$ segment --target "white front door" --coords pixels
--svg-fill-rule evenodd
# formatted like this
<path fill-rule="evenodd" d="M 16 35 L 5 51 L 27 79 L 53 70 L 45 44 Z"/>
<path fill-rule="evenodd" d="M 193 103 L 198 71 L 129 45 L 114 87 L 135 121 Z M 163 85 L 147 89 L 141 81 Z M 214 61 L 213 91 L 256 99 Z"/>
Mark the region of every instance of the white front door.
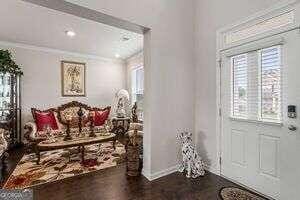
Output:
<path fill-rule="evenodd" d="M 300 199 L 300 179 L 300 116 L 294 119 L 287 117 L 287 109 L 288 105 L 296 105 L 299 112 L 300 104 L 300 36 L 299 32 L 294 30 L 277 37 L 277 44 L 273 37 L 274 42 L 265 42 L 266 46 L 256 49 L 247 50 L 245 45 L 245 52 L 233 50 L 229 53 L 223 53 L 222 59 L 221 76 L 221 102 L 222 106 L 221 129 L 222 134 L 221 139 L 221 174 L 226 177 L 249 187 L 259 192 L 275 199 L 288 200 L 293 200 Z M 287 129 L 291 125 L 295 125 L 298 129 L 294 131 Z M 282 37 L 283 44 L 278 43 Z M 256 42 L 258 47 L 262 44 Z M 235 55 L 231 52 L 238 52 Z"/>

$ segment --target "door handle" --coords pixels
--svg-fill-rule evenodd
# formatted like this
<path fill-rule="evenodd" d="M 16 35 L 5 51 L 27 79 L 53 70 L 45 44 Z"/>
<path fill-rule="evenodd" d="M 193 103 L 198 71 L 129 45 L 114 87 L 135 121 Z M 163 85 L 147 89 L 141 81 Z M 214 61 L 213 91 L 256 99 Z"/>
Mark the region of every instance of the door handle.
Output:
<path fill-rule="evenodd" d="M 288 128 L 290 131 L 296 131 L 297 129 L 297 127 L 293 125 L 289 125 Z"/>

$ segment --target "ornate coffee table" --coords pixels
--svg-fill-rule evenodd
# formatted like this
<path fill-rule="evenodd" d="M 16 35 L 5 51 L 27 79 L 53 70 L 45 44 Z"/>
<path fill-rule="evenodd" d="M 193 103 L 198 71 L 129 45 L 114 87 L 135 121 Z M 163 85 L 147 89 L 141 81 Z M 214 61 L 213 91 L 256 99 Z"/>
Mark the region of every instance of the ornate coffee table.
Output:
<path fill-rule="evenodd" d="M 115 146 L 117 138 L 115 134 L 113 133 L 103 135 L 99 133 L 96 133 L 96 137 L 91 137 L 87 136 L 81 137 L 74 137 L 72 140 L 64 141 L 64 137 L 59 137 L 55 138 L 55 142 L 48 140 L 43 141 L 37 144 L 36 149 L 37 160 L 37 164 L 39 164 L 40 158 L 40 152 L 43 151 L 48 151 L 73 147 L 79 147 L 79 149 L 81 153 L 81 158 L 83 162 L 84 160 L 84 146 L 93 144 L 102 143 L 110 141 L 112 141 L 115 150 Z"/>

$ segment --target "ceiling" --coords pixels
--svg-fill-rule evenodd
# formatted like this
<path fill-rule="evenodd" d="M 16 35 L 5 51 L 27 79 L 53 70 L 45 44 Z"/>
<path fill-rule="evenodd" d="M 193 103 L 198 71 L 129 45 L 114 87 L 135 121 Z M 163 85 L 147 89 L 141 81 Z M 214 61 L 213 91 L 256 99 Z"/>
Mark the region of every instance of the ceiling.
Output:
<path fill-rule="evenodd" d="M 126 59 L 143 50 L 143 35 L 92 21 L 84 19 L 78 17 L 39 6 L 19 0 L 2 0 L 0 8 L 0 41 L 13 42 L 50 48 L 78 53 L 85 54 L 107 58 L 115 58 L 116 53 L 120 55 L 120 59 Z M 74 31 L 76 34 L 73 38 L 66 35 L 65 31 Z M 130 39 L 125 41 L 124 38 Z"/>

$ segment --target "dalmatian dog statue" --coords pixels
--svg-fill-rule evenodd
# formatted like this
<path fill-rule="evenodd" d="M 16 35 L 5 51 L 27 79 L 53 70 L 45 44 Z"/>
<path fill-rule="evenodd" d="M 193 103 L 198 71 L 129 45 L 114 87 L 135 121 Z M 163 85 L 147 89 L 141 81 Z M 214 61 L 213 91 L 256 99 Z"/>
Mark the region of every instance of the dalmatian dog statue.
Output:
<path fill-rule="evenodd" d="M 204 164 L 201 158 L 196 151 L 192 141 L 192 133 L 185 132 L 181 132 L 178 137 L 181 141 L 182 145 L 182 154 L 183 160 L 179 168 L 179 171 L 182 172 L 186 171 L 187 172 L 186 177 L 188 178 L 193 177 L 191 178 L 196 178 L 200 176 L 204 176 L 205 172 L 204 168 Z"/>

